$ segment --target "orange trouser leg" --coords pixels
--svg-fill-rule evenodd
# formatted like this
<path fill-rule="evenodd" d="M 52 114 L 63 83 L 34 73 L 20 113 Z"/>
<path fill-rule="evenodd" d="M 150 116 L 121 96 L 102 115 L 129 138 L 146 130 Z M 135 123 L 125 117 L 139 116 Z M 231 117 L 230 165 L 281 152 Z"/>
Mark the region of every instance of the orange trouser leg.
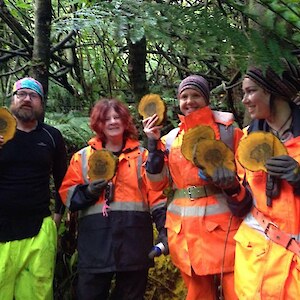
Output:
<path fill-rule="evenodd" d="M 188 275 L 182 272 L 181 273 L 182 277 L 187 287 L 188 292 L 187 293 L 186 300 L 216 300 L 215 296 L 216 292 L 214 286 L 214 279 L 213 275 L 208 275 L 202 276 L 196 275 L 193 271 L 192 276 Z"/>
<path fill-rule="evenodd" d="M 208 275 L 202 276 L 196 275 L 193 271 L 192 276 L 190 276 L 182 272 L 181 273 L 182 277 L 188 290 L 186 300 L 216 300 L 216 295 L 218 294 L 217 290 L 218 288 L 215 284 L 214 275 Z M 224 300 L 238 300 L 234 290 L 234 278 L 233 271 L 229 273 L 224 273 L 222 281 L 222 289 Z"/>

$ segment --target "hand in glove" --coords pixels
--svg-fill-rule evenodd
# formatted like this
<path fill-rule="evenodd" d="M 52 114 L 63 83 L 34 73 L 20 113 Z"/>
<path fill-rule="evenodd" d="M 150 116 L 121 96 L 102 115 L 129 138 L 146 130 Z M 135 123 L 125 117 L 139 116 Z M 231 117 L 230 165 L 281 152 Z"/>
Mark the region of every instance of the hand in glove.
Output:
<path fill-rule="evenodd" d="M 282 155 L 280 156 L 276 156 L 271 158 L 267 160 L 265 165 L 268 173 L 269 175 L 283 179 L 284 179 L 289 182 L 292 186 L 298 186 L 300 183 L 300 170 L 298 162 L 291 157 L 287 155 Z"/>
<path fill-rule="evenodd" d="M 214 172 L 212 177 L 211 178 L 211 182 L 212 180 L 213 184 L 224 190 L 231 190 L 238 189 L 238 188 L 240 185 L 238 180 L 236 176 L 236 173 L 232 171 L 225 167 L 218 167 Z"/>
<path fill-rule="evenodd" d="M 155 245 L 148 255 L 150 259 L 152 259 L 156 256 L 160 256 L 162 254 L 166 255 L 169 254 L 169 248 L 168 243 L 167 232 L 166 228 L 163 228 L 159 233 L 159 234 L 155 242 Z"/>
<path fill-rule="evenodd" d="M 165 255 L 169 254 L 169 250 L 167 234 L 167 230 L 166 228 L 162 228 L 156 240 L 156 244 L 161 243 L 164 245 L 164 251 L 162 251 Z"/>
<path fill-rule="evenodd" d="M 99 197 L 103 191 L 106 187 L 108 183 L 106 180 L 102 179 L 98 179 L 93 181 L 87 186 L 87 188 L 86 193 L 89 198 L 95 199 L 99 198 Z"/>

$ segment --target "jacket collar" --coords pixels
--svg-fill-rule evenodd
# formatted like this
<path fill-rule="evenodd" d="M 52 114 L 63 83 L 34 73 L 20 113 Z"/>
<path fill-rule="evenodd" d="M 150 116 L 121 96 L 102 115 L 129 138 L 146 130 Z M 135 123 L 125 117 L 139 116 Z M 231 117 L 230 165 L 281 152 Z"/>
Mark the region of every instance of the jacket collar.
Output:
<path fill-rule="evenodd" d="M 185 130 L 185 131 L 198 125 L 201 125 L 214 126 L 214 122 L 213 113 L 210 107 L 206 106 L 193 112 L 186 116 L 180 115 L 178 115 L 179 118 L 181 122 L 179 126 L 180 126 L 180 131 Z"/>
<path fill-rule="evenodd" d="M 122 149 L 122 153 L 127 153 L 131 152 L 135 150 L 139 147 L 139 143 L 137 140 L 131 139 L 127 139 L 124 148 Z M 92 138 L 91 138 L 88 143 L 92 148 L 96 150 L 100 150 L 103 149 L 103 144 L 101 140 L 96 136 Z"/>

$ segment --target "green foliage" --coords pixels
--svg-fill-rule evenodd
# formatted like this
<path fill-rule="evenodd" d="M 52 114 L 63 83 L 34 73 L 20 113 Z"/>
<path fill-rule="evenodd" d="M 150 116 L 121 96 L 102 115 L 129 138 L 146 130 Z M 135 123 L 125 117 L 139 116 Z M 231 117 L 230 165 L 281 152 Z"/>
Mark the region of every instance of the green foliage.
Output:
<path fill-rule="evenodd" d="M 277 72 L 281 70 L 280 62 L 279 58 L 285 58 L 296 63 L 296 59 L 292 54 L 292 50 L 300 46 L 297 40 L 299 37 L 299 21 L 300 11 L 294 0 L 272 0 L 250 1 L 248 5 L 241 5 L 241 2 L 233 0 L 225 1 L 236 9 L 241 12 L 244 18 L 248 18 L 253 21 L 253 27 L 246 28 L 247 45 L 249 56 L 249 61 L 246 63 L 254 63 L 264 67 L 268 65 L 273 67 Z"/>
<path fill-rule="evenodd" d="M 299 29 L 300 29 L 300 24 L 299 20 L 300 12 L 299 1 L 295 0 L 261 0 L 260 2 L 264 5 L 266 5 L 269 9 L 282 18 L 288 22 L 289 22 L 294 26 Z"/>
<path fill-rule="evenodd" d="M 76 250 L 72 256 L 68 255 L 62 251 L 61 247 L 59 245 L 57 256 L 55 269 L 54 288 L 54 300 L 69 300 L 76 299 L 76 288 L 77 266 L 77 262 L 78 254 Z M 63 236 L 60 234 L 59 239 Z"/>
<path fill-rule="evenodd" d="M 169 255 L 167 256 L 163 255 L 155 259 L 155 267 L 149 270 L 147 292 L 146 290 L 145 300 L 178 300 L 185 299 L 186 295 L 186 288 L 180 274 L 180 272 L 173 264 Z"/>
<path fill-rule="evenodd" d="M 74 29 L 76 36 L 62 49 L 54 54 L 68 61 L 69 44 L 75 43 L 74 51 L 78 60 L 63 79 L 76 91 L 74 95 L 62 87 L 62 82 L 50 82 L 45 122 L 57 127 L 62 133 L 67 143 L 69 155 L 85 146 L 87 142 L 94 134 L 90 129 L 88 113 L 93 103 L 101 97 L 116 97 L 130 104 L 129 108 L 139 129 L 141 140 L 144 136 L 140 117 L 137 113 L 128 77 L 128 41 L 135 43 L 145 37 L 147 41 L 147 57 L 146 72 L 150 91 L 161 95 L 167 104 L 168 119 L 162 130 L 163 135 L 178 124 L 178 104 L 175 98 L 176 87 L 184 75 L 191 73 L 204 74 L 215 86 L 231 77 L 238 69 L 245 70 L 249 62 L 260 64 L 263 68 L 270 65 L 280 72 L 279 57 L 292 58 L 290 52 L 300 45 L 300 8 L 298 0 L 269 0 L 247 1 L 236 0 L 216 1 L 151 1 L 113 0 L 107 1 L 87 0 L 53 1 L 53 15 L 51 39 L 53 47 Z M 0 63 L 1 82 L 0 89 L 2 99 L 8 99 L 14 79 L 26 75 L 24 70 L 31 64 L 29 54 L 24 52 L 24 44 L 1 19 L 0 25 L 2 58 L 11 50 L 12 59 Z M 172 264 L 169 256 L 156 258 L 156 268 L 150 271 L 147 299 L 184 299 L 185 290 L 178 271 Z M 59 256 L 57 273 L 61 276 L 57 286 L 57 299 L 72 299 L 72 283 L 76 276 L 76 255 L 68 258 Z M 10 11 L 25 30 L 33 36 L 34 5 L 32 0 L 4 1 Z M 215 95 L 212 99 L 213 106 L 226 110 L 226 101 Z M 60 66 L 50 60 L 50 73 L 54 74 Z M 256 4 L 261 4 L 265 10 L 264 14 L 257 10 Z M 240 101 L 237 105 L 238 112 L 242 110 Z M 80 74 L 75 72 L 75 67 L 79 68 Z M 15 70 L 19 70 L 15 75 L 11 75 Z M 22 55 L 16 56 L 19 51 Z M 32 50 L 32 45 L 27 45 Z"/>
<path fill-rule="evenodd" d="M 91 107 L 94 101 L 98 99 L 100 95 L 117 97 L 127 102 L 132 102 L 134 98 L 130 90 L 126 64 L 128 59 L 127 44 L 128 40 L 134 43 L 145 36 L 147 40 L 147 48 L 148 52 L 146 70 L 150 91 L 161 94 L 162 97 L 174 97 L 175 93 L 174 88 L 181 78 L 187 73 L 193 73 L 204 74 L 213 81 L 215 86 L 228 79 L 238 69 L 245 71 L 249 63 L 255 63 L 263 66 L 270 65 L 276 70 L 280 70 L 279 57 L 292 59 L 291 52 L 300 35 L 297 29 L 297 22 L 292 20 L 299 10 L 293 1 L 285 1 L 284 8 L 274 5 L 283 1 L 260 1 L 267 9 L 265 14 L 261 15 L 251 0 L 247 6 L 244 2 L 233 0 L 223 1 L 218 5 L 212 1 L 205 4 L 201 1 L 173 3 L 149 1 L 114 0 L 110 1 L 78 1 L 77 9 L 71 14 L 53 20 L 53 38 L 58 37 L 67 31 L 76 30 L 76 43 L 83 45 L 98 45 L 95 47 L 85 46 L 80 49 L 81 60 L 85 81 L 85 87 L 77 83 L 73 85 L 79 93 L 73 100 L 63 95 L 54 98 L 49 91 L 52 109 L 63 108 L 80 109 L 87 106 Z M 252 30 L 246 20 L 252 20 L 259 25 Z M 209 64 L 213 66 L 219 73 L 212 71 Z M 224 78 L 219 78 L 222 73 Z M 84 90 L 88 95 L 83 94 Z"/>
<path fill-rule="evenodd" d="M 89 117 L 84 116 L 79 112 L 69 112 L 68 114 L 56 113 L 47 113 L 45 119 L 45 123 L 53 126 L 60 130 L 66 142 L 68 148 L 68 152 L 72 153 L 87 145 L 87 141 L 94 135 L 93 131 L 89 128 Z"/>

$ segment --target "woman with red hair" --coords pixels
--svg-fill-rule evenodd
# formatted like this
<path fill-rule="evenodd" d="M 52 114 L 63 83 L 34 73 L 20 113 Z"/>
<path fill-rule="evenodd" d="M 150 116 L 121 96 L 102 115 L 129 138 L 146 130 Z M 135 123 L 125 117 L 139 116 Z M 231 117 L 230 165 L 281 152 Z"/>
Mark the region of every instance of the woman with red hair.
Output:
<path fill-rule="evenodd" d="M 148 153 L 138 142 L 138 133 L 128 109 L 125 104 L 115 99 L 102 99 L 93 106 L 90 118 L 90 125 L 97 135 L 88 142 L 88 146 L 74 154 L 60 190 L 62 199 L 70 211 L 78 211 L 79 218 L 78 241 L 78 299 L 108 299 L 112 281 L 115 277 L 115 288 L 111 299 L 143 299 L 147 282 L 148 270 L 153 264 L 153 260 L 148 255 L 153 246 L 153 231 L 152 222 L 154 221 L 159 234 L 157 242 L 162 242 L 165 246 L 165 253 L 167 253 L 167 248 L 165 224 L 166 198 L 161 192 L 154 192 L 148 186 L 144 166 Z M 117 169 L 113 178 L 109 181 L 102 179 L 91 181 L 88 175 L 88 159 L 96 151 L 102 149 L 110 150 L 118 159 Z"/>

